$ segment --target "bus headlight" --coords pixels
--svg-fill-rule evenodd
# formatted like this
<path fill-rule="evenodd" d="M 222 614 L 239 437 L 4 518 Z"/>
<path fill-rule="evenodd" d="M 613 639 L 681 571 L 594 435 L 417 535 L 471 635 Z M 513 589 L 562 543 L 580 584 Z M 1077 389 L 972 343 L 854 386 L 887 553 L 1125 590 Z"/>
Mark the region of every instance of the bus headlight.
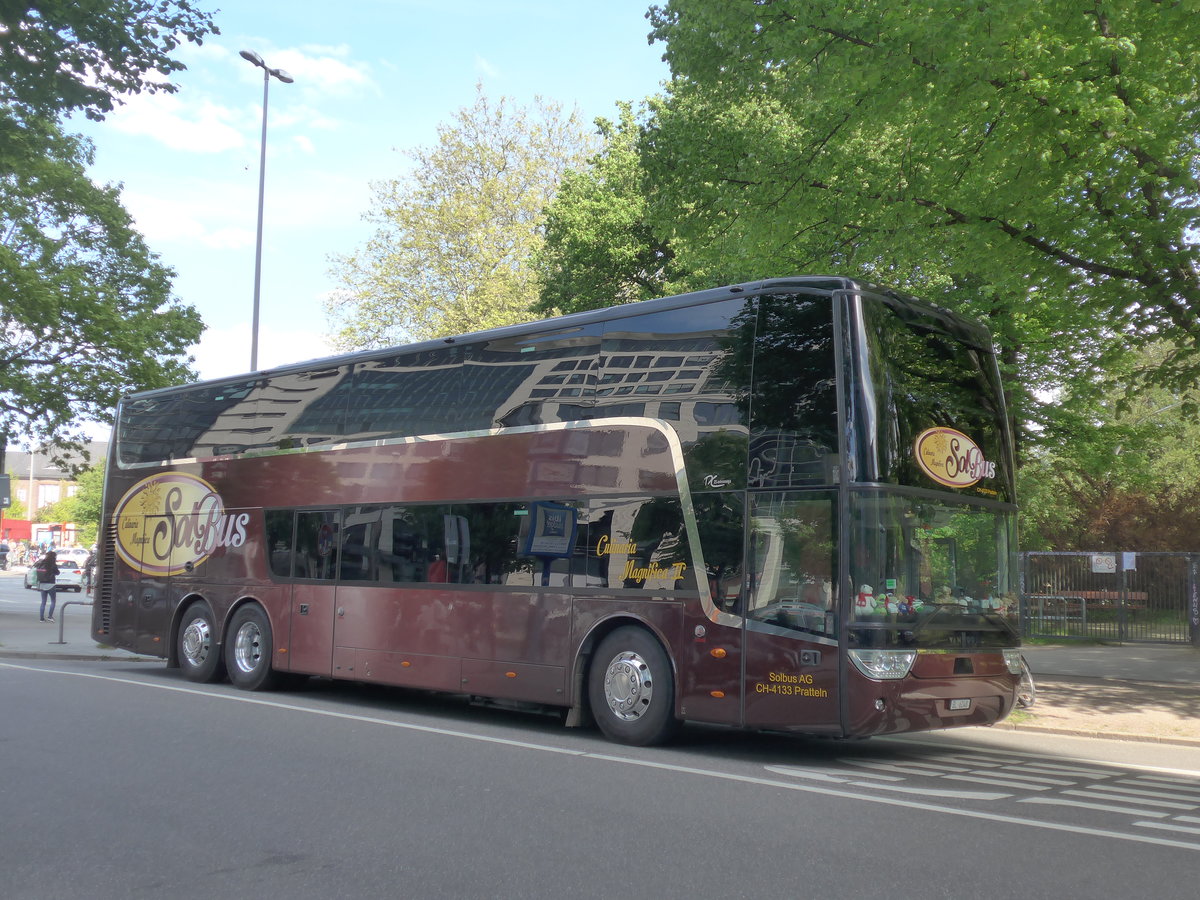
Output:
<path fill-rule="evenodd" d="M 1005 649 L 1002 651 L 1006 666 L 1010 674 L 1018 675 L 1022 674 L 1022 657 L 1020 649 Z"/>
<path fill-rule="evenodd" d="M 880 680 L 895 680 L 903 678 L 908 674 L 916 658 L 917 654 L 915 650 L 906 650 L 902 651 L 892 650 L 852 649 L 849 653 L 850 658 L 858 670 L 867 677 Z"/>

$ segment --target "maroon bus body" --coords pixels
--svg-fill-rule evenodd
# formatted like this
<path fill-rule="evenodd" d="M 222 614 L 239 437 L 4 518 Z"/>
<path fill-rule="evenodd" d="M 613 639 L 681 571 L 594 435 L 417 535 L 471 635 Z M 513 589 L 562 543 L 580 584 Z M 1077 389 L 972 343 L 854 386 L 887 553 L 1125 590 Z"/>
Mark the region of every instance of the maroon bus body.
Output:
<path fill-rule="evenodd" d="M 283 577 L 273 563 L 267 518 L 273 509 L 301 513 L 376 505 L 410 508 L 476 504 L 600 503 L 631 498 L 657 499 L 690 510 L 698 479 L 674 426 L 659 419 L 601 415 L 593 419 L 438 435 L 371 440 L 126 466 L 110 459 L 93 632 L 96 641 L 164 658 L 174 667 L 201 642 L 220 662 L 195 678 L 212 681 L 230 656 L 266 647 L 271 672 L 368 682 L 566 708 L 568 725 L 588 720 L 598 667 L 621 668 L 596 652 L 607 638 L 634 630 L 653 639 L 630 652 L 637 663 L 661 650 L 671 677 L 656 686 L 669 694 L 671 719 L 839 737 L 858 737 L 998 722 L 1013 709 L 1020 679 L 1002 641 L 920 649 L 904 677 L 869 677 L 848 659 L 853 647 L 908 634 L 907 626 L 851 622 L 848 562 L 840 559 L 825 631 L 790 630 L 753 620 L 740 606 L 753 587 L 742 572 L 733 588 L 722 587 L 693 528 L 672 587 L 619 587 L 609 578 L 553 584 L 531 571 L 528 583 L 441 583 L 430 574 L 424 582 L 367 584 L 339 579 Z M 850 490 L 835 474 L 796 496 L 837 496 L 837 518 L 849 519 Z M 244 646 L 234 647 L 235 633 L 255 609 L 266 618 Z M 207 493 L 195 500 L 172 490 L 173 478 Z M 744 481 L 727 489 L 741 503 L 750 494 Z M 840 548 L 850 526 L 838 525 L 835 546 Z M 594 558 L 609 551 L 592 543 Z"/>
<path fill-rule="evenodd" d="M 261 504 L 308 507 L 387 502 L 411 504 L 517 496 L 534 500 L 617 492 L 678 494 L 675 460 L 655 429 L 628 423 L 605 429 L 643 447 L 617 483 L 588 484 L 589 459 L 567 446 L 570 430 L 422 441 L 272 457 L 220 459 L 175 466 L 174 471 L 196 474 L 218 490 L 228 515 L 248 513 L 247 538 L 240 548 L 221 547 L 204 562 L 204 576 L 144 576 L 117 559 L 113 582 L 114 618 L 125 625 L 119 630 L 96 629 L 95 639 L 178 662 L 176 648 L 181 616 L 189 601 L 201 598 L 211 609 L 221 634 L 238 606 L 256 602 L 267 614 L 275 640 L 271 665 L 278 671 L 582 709 L 589 658 L 599 639 L 623 623 L 650 630 L 670 652 L 677 686 L 675 712 L 679 719 L 751 728 L 858 737 L 999 721 L 1011 711 L 1018 678 L 1007 671 L 1000 653 L 972 653 L 972 676 L 954 673 L 954 655 L 923 654 L 910 677 L 893 683 L 867 679 L 849 665 L 845 714 L 840 708 L 842 655 L 834 648 L 796 638 L 750 632 L 716 621 L 697 588 L 631 599 L 626 592 L 576 587 L 559 591 L 498 589 L 488 585 L 409 585 L 394 587 L 273 582 L 269 573 Z M 109 490 L 121 494 L 146 473 L 140 470 L 110 482 Z M 970 709 L 959 712 L 946 708 L 951 698 L 970 698 Z M 820 663 L 800 666 L 799 655 L 818 655 Z M 568 485 L 560 478 L 565 464 L 574 474 Z"/>

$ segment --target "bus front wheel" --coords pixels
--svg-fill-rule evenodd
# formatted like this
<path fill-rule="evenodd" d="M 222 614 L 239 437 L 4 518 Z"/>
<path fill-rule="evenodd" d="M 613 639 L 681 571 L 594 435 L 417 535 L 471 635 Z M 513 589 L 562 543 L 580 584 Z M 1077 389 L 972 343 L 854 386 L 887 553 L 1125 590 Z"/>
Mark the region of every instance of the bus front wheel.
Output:
<path fill-rule="evenodd" d="M 188 608 L 180 625 L 177 641 L 177 656 L 180 667 L 188 680 L 200 683 L 209 683 L 219 680 L 224 672 L 211 610 L 206 603 L 198 602 Z"/>
<path fill-rule="evenodd" d="M 679 724 L 674 715 L 674 680 L 668 656 L 656 639 L 644 629 L 632 626 L 617 628 L 602 640 L 594 655 L 589 674 L 589 699 L 592 713 L 602 732 L 612 741 L 641 746 L 663 743 L 674 734 Z"/>
<path fill-rule="evenodd" d="M 273 646 L 272 630 L 268 618 L 260 606 L 247 604 L 236 611 L 231 621 L 225 646 L 226 666 L 231 682 L 240 689 L 253 691 L 273 689 L 278 683 L 278 674 L 271 665 Z"/>

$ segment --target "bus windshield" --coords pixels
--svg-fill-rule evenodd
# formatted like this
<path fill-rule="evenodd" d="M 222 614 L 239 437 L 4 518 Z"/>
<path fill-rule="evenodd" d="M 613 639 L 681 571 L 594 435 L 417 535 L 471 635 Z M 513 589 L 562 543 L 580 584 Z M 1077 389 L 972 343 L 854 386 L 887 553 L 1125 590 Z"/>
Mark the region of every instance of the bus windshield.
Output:
<path fill-rule="evenodd" d="M 854 593 L 851 606 L 851 641 L 859 646 L 964 649 L 970 646 L 1012 647 L 1018 644 L 1014 526 L 1012 512 L 988 507 L 880 493 L 858 494 L 851 503 L 850 566 Z"/>

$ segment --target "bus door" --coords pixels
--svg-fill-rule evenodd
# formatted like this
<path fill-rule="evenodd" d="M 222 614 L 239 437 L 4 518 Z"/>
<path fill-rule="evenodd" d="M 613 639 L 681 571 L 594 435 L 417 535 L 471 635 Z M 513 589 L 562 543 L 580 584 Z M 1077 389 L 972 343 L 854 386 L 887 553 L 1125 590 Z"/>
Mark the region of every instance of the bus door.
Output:
<path fill-rule="evenodd" d="M 164 538 L 169 540 L 172 518 L 164 515 L 121 515 L 118 524 L 120 545 L 125 552 L 121 555 L 130 566 L 119 566 L 118 571 L 128 572 L 128 579 L 114 583 L 112 600 L 114 643 L 135 651 L 165 657 L 168 651 L 165 642 L 169 618 L 168 606 L 170 593 L 169 571 L 171 563 L 169 545 L 164 545 Z"/>
<path fill-rule="evenodd" d="M 333 641 L 336 612 L 335 598 L 340 515 L 337 510 L 303 510 L 298 512 L 282 511 L 267 513 L 268 538 L 271 548 L 271 566 L 276 575 L 290 578 L 289 621 L 286 626 L 287 644 L 281 635 L 277 643 L 287 647 L 288 669 L 295 672 L 328 676 L 333 674 Z"/>
<path fill-rule="evenodd" d="M 746 607 L 744 616 L 745 726 L 753 728 L 801 728 L 809 731 L 839 733 L 838 672 L 833 513 L 833 494 L 778 494 L 755 495 L 751 499 L 748 519 Z"/>

